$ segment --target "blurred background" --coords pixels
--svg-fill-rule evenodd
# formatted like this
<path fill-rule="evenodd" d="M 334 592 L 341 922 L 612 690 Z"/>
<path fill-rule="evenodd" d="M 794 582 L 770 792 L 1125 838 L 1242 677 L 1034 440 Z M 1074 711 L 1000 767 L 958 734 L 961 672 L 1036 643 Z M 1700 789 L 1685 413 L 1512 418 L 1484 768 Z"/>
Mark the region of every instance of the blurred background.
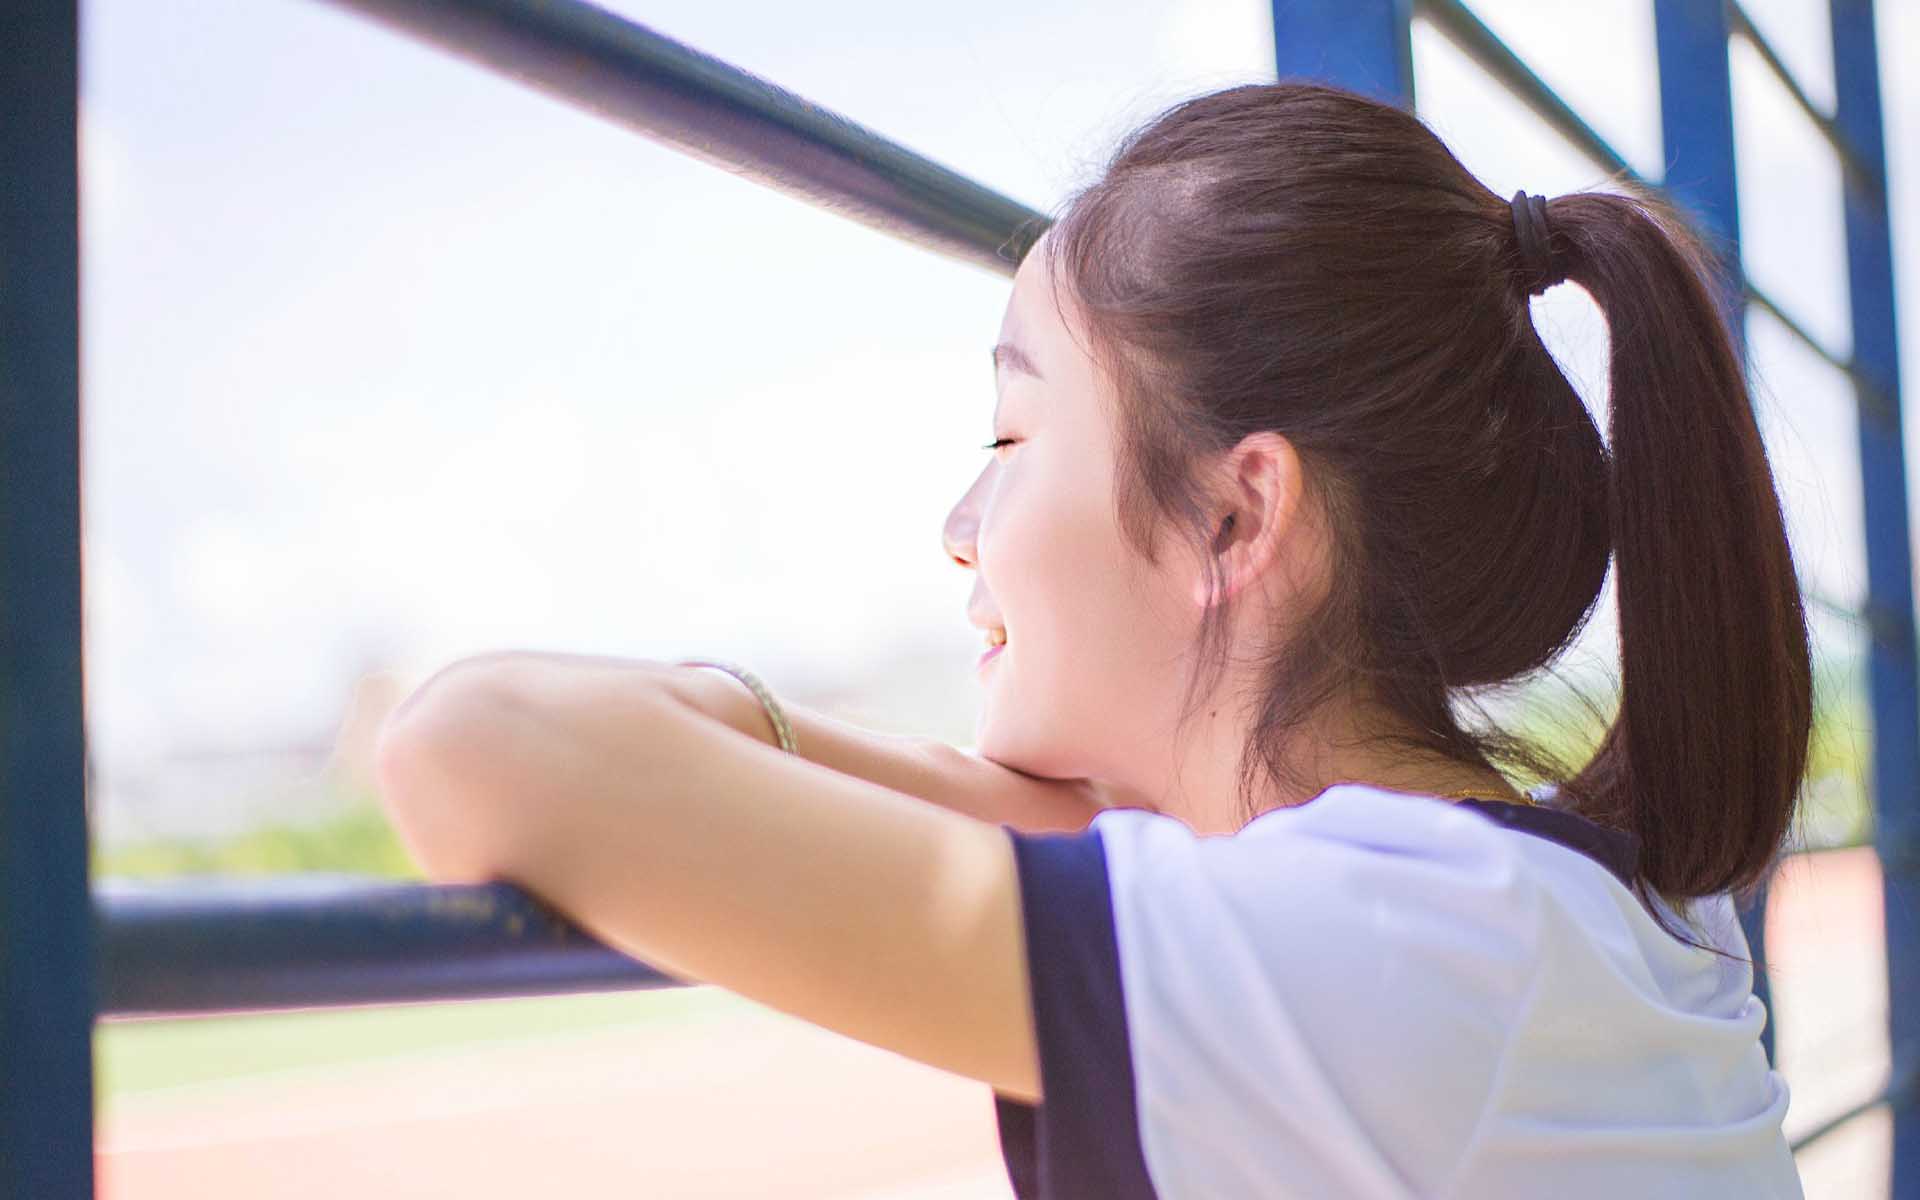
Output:
<path fill-rule="evenodd" d="M 940 523 L 981 465 L 994 397 L 988 359 L 1010 281 L 879 236 L 309 0 L 87 0 L 82 9 L 83 433 L 86 695 L 94 876 L 159 879 L 320 871 L 418 878 L 378 810 L 369 773 L 370 739 L 391 706 L 453 658 L 508 647 L 668 659 L 697 653 L 747 663 L 783 697 L 872 727 L 971 741 L 978 637 L 962 613 L 972 580 L 941 551 Z M 1005 1197 L 985 1090 L 708 989 L 99 1025 L 101 1186 L 107 1195 L 517 1195 L 566 1169 L 580 1194 L 623 1185 L 671 1196 Z M 986 0 L 960 10 L 849 0 L 794 5 L 617 0 L 604 6 L 768 79 L 1043 212 L 1092 176 L 1119 136 L 1181 97 L 1274 75 L 1269 0 Z M 1754 386 L 1819 639 L 1820 721 L 1804 838 L 1843 848 L 1866 839 L 1863 628 L 1844 614 L 1866 590 L 1854 407 L 1846 379 L 1757 308 L 1747 324 Z M 1869 851 L 1838 849 L 1782 888 L 1775 1017 L 1800 1129 L 1884 1081 L 1884 975 L 1874 975 L 1879 898 Z M 1749 275 L 1831 350 L 1850 347 L 1839 168 L 1824 141 L 1746 41 L 1731 42 L 1743 259 Z M 1663 177 L 1652 14 L 1647 0 L 1479 0 L 1468 5 L 1649 179 Z M 1604 178 L 1419 18 L 1413 40 L 1420 114 L 1493 192 L 1561 194 Z M 1881 0 L 1878 26 L 1905 396 L 1920 396 L 1918 6 Z M 1604 696 L 1616 668 L 1610 591 L 1582 642 L 1514 711 L 1548 738 L 1583 739 L 1556 698 L 1569 688 Z M 1568 286 L 1534 302 L 1540 332 L 1604 421 L 1606 328 L 1585 293 Z M 1745 0 L 1745 9 L 1823 110 L 1834 104 L 1825 4 L 1806 0 Z M 1884 1167 L 1884 1123 L 1867 1122 L 1804 1162 L 1809 1196 L 1870 1197 Z M 1794 958 L 1794 929 L 1852 946 L 1844 963 Z"/>

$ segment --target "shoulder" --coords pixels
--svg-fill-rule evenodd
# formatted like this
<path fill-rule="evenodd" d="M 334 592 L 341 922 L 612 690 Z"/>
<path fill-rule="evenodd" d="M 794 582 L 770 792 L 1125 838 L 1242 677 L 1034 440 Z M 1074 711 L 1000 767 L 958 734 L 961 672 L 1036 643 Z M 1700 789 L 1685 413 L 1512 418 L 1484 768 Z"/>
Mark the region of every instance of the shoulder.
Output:
<path fill-rule="evenodd" d="M 1542 894 L 1539 870 L 1522 848 L 1523 838 L 1478 814 L 1434 799 L 1357 785 L 1338 785 L 1306 805 L 1267 812 L 1231 836 L 1199 836 L 1175 819 L 1136 810 L 1108 810 L 1090 826 L 1101 833 L 1117 895 L 1151 898 L 1154 910 L 1234 901 L 1226 915 L 1253 917 L 1248 926 L 1321 942 L 1338 933 L 1374 941 L 1414 940 L 1460 922 L 1495 929 L 1523 947 L 1534 937 Z"/>
<path fill-rule="evenodd" d="M 1405 1095 L 1427 1088 L 1435 1102 L 1466 1102 L 1500 1055 L 1538 963 L 1549 902 L 1538 871 L 1508 832 L 1472 813 L 1428 799 L 1371 789 L 1343 788 L 1300 807 L 1266 814 L 1232 837 L 1197 837 L 1176 821 L 1144 814 L 1103 814 L 1095 823 L 1105 840 L 1123 983 L 1142 1007 L 1217 1020 L 1221 1038 L 1236 1036 L 1246 1000 L 1259 999 L 1285 1018 L 1350 1092 L 1370 1077 L 1387 1079 Z M 1251 1045 L 1281 1052 L 1285 1036 L 1263 1046 L 1257 1035 Z M 1155 968 L 1179 962 L 1180 972 Z"/>
<path fill-rule="evenodd" d="M 1112 1113 L 1131 1109 L 1139 1164 L 1169 1194 L 1254 1194 L 1261 1179 L 1294 1178 L 1307 1194 L 1348 1194 L 1361 1179 L 1382 1190 L 1442 1178 L 1454 1166 L 1485 1106 L 1536 966 L 1541 904 L 1534 876 L 1498 826 L 1434 801 L 1366 789 L 1267 814 L 1232 836 L 1200 836 L 1175 818 L 1139 809 L 1106 810 L 1082 834 L 1014 834 L 1045 1093 L 1040 1118 L 1056 1148 L 1073 1141 L 1112 1146 Z M 1003 1140 L 1024 1117 L 1002 1104 Z"/>
<path fill-rule="evenodd" d="M 1564 821 L 1524 820 L 1364 785 L 1343 785 L 1300 807 L 1269 812 L 1231 836 L 1199 836 L 1178 819 L 1141 809 L 1104 810 L 1079 834 L 1013 834 L 1045 1099 L 1038 1109 L 1000 1102 L 1002 1140 L 1020 1197 L 1264 1194 L 1284 1178 L 1302 1195 L 1436 1195 L 1465 1169 L 1488 1170 L 1487 1134 L 1546 1118 L 1568 1128 L 1612 1129 L 1676 1068 L 1676 1044 L 1710 1077 L 1744 1081 L 1729 1103 L 1769 1114 L 1765 1056 L 1754 1057 L 1762 1008 L 1751 998 L 1743 968 L 1664 936 L 1610 867 Z M 1728 899 L 1708 897 L 1692 913 L 1735 953 L 1745 948 Z"/>
<path fill-rule="evenodd" d="M 1492 1096 L 1537 974 L 1546 903 L 1540 883 L 1510 833 L 1474 814 L 1434 800 L 1367 788 L 1340 787 L 1301 807 L 1267 813 L 1230 838 L 1206 838 L 1131 817 L 1107 821 L 1123 980 L 1144 1027 L 1136 1042 L 1142 1092 L 1160 1119 L 1145 1126 L 1166 1161 L 1184 1161 L 1198 1183 L 1214 1166 L 1179 1154 L 1180 1104 L 1198 1095 L 1219 1098 L 1205 1110 L 1254 1141 L 1276 1128 L 1296 1147 L 1292 1169 L 1318 1175 L 1322 1185 L 1307 1194 L 1345 1194 L 1361 1177 L 1425 1193 L 1452 1172 Z M 1243 1110 L 1233 1096 L 1261 1097 Z"/>

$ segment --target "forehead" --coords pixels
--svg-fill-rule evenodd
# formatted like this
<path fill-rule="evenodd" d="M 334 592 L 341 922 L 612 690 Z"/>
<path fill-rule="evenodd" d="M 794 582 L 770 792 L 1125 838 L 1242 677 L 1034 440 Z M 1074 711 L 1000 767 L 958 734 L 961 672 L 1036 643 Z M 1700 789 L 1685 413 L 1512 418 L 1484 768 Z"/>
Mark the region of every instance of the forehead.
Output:
<path fill-rule="evenodd" d="M 1110 385 L 1092 356 L 1088 333 L 1070 287 L 1049 267 L 1044 240 L 1035 244 L 1019 267 L 994 351 L 996 401 L 994 422 L 999 423 L 1002 403 L 1019 406 L 1017 419 L 1023 422 L 1042 421 L 1071 438 L 1107 439 L 1111 431 L 1094 427 L 1111 421 Z"/>
<path fill-rule="evenodd" d="M 1065 294 L 1057 294 L 1046 251 L 1046 235 L 1042 235 L 1025 257 L 1017 271 L 993 355 L 997 373 L 1002 375 L 1023 374 L 1051 378 L 1072 370 L 1080 352 L 1061 310 L 1071 302 Z"/>
<path fill-rule="evenodd" d="M 1052 311 L 1051 286 L 1051 270 L 1046 249 L 1048 244 L 1047 235 L 1043 234 L 1029 250 L 1017 268 L 1001 330 L 1003 335 L 1017 335 L 1023 331 L 1023 327 L 1037 320 L 1043 308 L 1048 314 Z"/>

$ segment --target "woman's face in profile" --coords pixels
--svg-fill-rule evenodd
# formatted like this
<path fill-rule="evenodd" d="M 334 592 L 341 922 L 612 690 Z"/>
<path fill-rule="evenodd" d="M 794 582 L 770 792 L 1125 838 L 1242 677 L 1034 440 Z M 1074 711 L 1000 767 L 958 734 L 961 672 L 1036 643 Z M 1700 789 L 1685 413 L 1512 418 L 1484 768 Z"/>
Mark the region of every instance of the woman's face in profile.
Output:
<path fill-rule="evenodd" d="M 974 737 L 978 753 L 1012 767 L 1047 777 L 1148 778 L 1161 772 L 1185 675 L 1184 653 L 1199 619 L 1182 555 L 1166 553 L 1153 568 L 1123 543 L 1113 508 L 1114 449 L 1109 386 L 1084 348 L 1070 296 L 1063 288 L 1057 309 L 1042 238 L 1018 270 L 994 351 L 997 404 L 991 435 L 1001 443 L 946 520 L 942 537 L 948 554 L 976 573 L 966 615 L 976 626 L 1005 628 L 1007 645 L 976 670 L 986 694 Z"/>

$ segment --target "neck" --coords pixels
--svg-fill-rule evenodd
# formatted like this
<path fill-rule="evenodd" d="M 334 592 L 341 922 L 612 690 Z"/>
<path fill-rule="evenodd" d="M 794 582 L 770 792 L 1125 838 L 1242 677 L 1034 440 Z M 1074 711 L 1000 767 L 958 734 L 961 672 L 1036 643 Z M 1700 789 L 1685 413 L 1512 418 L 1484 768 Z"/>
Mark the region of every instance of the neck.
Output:
<path fill-rule="evenodd" d="M 1385 720 L 1364 721 L 1349 707 L 1328 713 L 1295 733 L 1284 750 L 1288 780 L 1257 778 L 1250 814 L 1240 807 L 1238 764 L 1252 722 L 1246 715 L 1229 721 L 1226 710 L 1202 711 L 1175 751 L 1159 782 L 1146 785 L 1147 794 L 1160 797 L 1159 810 L 1178 817 L 1200 833 L 1231 834 L 1259 813 L 1307 803 L 1332 785 L 1345 782 L 1371 784 L 1400 791 L 1430 794 L 1463 791 L 1524 803 L 1523 795 L 1489 766 L 1446 759 L 1437 755 L 1413 756 L 1404 747 L 1377 739 L 1396 728 Z"/>

